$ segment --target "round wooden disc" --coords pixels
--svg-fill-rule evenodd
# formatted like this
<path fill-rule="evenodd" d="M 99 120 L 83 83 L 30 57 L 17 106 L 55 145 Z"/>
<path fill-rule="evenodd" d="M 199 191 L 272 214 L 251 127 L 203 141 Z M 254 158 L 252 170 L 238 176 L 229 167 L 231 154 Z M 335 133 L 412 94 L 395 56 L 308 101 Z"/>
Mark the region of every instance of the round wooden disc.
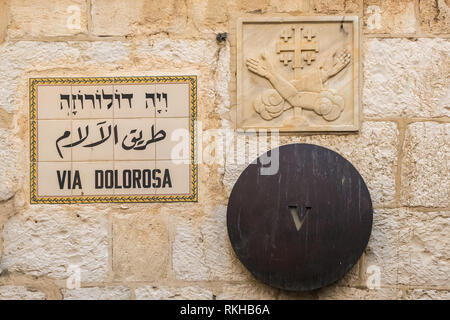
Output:
<path fill-rule="evenodd" d="M 259 157 L 255 164 L 250 164 L 239 177 L 230 195 L 227 213 L 227 227 L 232 246 L 238 258 L 256 278 L 271 286 L 291 291 L 307 291 L 329 285 L 344 276 L 359 259 L 368 242 L 372 227 L 373 213 L 370 195 L 363 179 L 351 163 L 335 152 L 319 146 L 307 144 L 290 144 L 271 150 L 265 155 L 272 156 L 272 165 L 276 165 L 276 151 L 278 151 L 279 169 L 273 174 L 266 174 L 260 170 L 268 161 Z"/>

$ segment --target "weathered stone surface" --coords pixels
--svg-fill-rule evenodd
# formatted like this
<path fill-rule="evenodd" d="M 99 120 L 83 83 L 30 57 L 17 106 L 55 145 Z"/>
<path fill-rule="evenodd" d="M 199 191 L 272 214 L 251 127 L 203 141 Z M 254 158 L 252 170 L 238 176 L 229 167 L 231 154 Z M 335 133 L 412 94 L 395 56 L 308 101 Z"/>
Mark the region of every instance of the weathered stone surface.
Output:
<path fill-rule="evenodd" d="M 325 14 L 348 13 L 358 13 L 359 3 L 357 0 L 337 0 L 333 1 L 323 0 L 310 0 L 310 9 L 314 12 Z"/>
<path fill-rule="evenodd" d="M 9 10 L 8 1 L 6 0 L 0 0 L 0 44 L 2 44 L 7 34 L 8 18 L 8 14 Z"/>
<path fill-rule="evenodd" d="M 292 143 L 311 143 L 326 147 L 339 153 L 352 163 L 360 173 L 364 179 L 370 192 L 372 200 L 375 204 L 386 203 L 394 200 L 395 188 L 396 160 L 397 156 L 398 139 L 397 137 L 398 131 L 395 124 L 390 122 L 363 122 L 360 134 L 350 135 L 319 135 L 304 137 L 306 136 L 280 136 L 280 145 Z M 230 192 L 232 187 L 246 165 L 230 161 L 226 163 L 223 182 Z M 261 154 L 270 149 L 270 143 L 266 145 L 260 143 L 260 148 L 257 147 L 258 143 L 248 143 L 248 152 L 256 154 Z M 246 159 L 252 159 L 247 162 L 251 162 L 254 158 L 250 156 Z"/>
<path fill-rule="evenodd" d="M 136 300 L 209 300 L 213 299 L 213 293 L 209 290 L 204 288 L 193 286 L 189 286 L 180 288 L 163 286 L 158 287 L 156 286 L 144 286 L 135 289 Z"/>
<path fill-rule="evenodd" d="M 268 0 L 237 0 L 239 1 L 235 1 L 237 6 L 238 10 L 250 13 L 262 13 L 266 11 L 268 7 L 270 1 Z"/>
<path fill-rule="evenodd" d="M 373 274 L 379 270 L 380 280 L 380 285 L 396 285 L 398 276 L 397 274 L 399 265 L 398 254 L 399 240 L 398 233 L 401 226 L 403 209 L 378 209 L 374 211 L 372 233 L 368 245 L 365 252 L 365 270 L 363 270 L 364 278 L 365 282 L 369 277 L 378 275 Z M 380 268 L 376 270 L 371 268 Z M 370 285 L 374 284 L 370 281 Z"/>
<path fill-rule="evenodd" d="M 0 164 L 1 162 L 0 171 L 0 201 L 6 200 L 12 197 L 19 188 L 19 184 L 20 178 L 24 173 L 19 170 L 19 158 L 23 153 L 24 148 L 23 146 L 23 142 L 13 136 L 12 132 L 6 129 L 0 128 Z"/>
<path fill-rule="evenodd" d="M 450 123 L 418 122 L 408 125 L 405 136 L 405 140 L 403 148 L 403 158 L 401 178 L 402 184 L 402 202 L 404 205 L 415 206 L 448 207 L 450 203 L 450 173 L 448 169 L 448 163 L 450 159 Z"/>
<path fill-rule="evenodd" d="M 140 14 L 144 1 L 134 0 L 125 2 L 118 0 L 114 1 L 108 0 L 94 0 L 92 3 L 92 32 L 97 35 L 121 36 L 130 34 L 132 33 L 133 25 L 137 25 Z M 158 12 L 154 13 L 158 15 Z"/>
<path fill-rule="evenodd" d="M 46 296 L 45 293 L 38 291 L 32 291 L 23 286 L 7 285 L 3 286 L 0 286 L 0 300 L 45 300 Z"/>
<path fill-rule="evenodd" d="M 450 298 L 450 291 L 446 290 L 438 290 L 416 289 L 410 289 L 412 290 L 407 290 L 406 295 L 406 299 L 417 300 L 449 300 Z"/>
<path fill-rule="evenodd" d="M 115 278 L 130 281 L 158 280 L 165 277 L 167 273 L 170 256 L 169 234 L 167 225 L 165 219 L 159 215 L 154 215 L 147 212 L 131 214 L 114 218 L 113 223 L 113 270 Z"/>
<path fill-rule="evenodd" d="M 143 41 L 138 43 L 137 51 L 141 57 L 146 57 L 146 56 L 162 58 L 173 63 L 182 64 L 188 63 L 193 64 L 199 64 L 215 68 L 218 45 L 216 41 L 208 40 L 186 40 L 182 39 L 178 40 L 173 40 L 165 38 L 160 39 L 158 39 L 147 41 Z"/>
<path fill-rule="evenodd" d="M 251 282 L 244 284 L 226 284 L 223 286 L 222 293 L 217 296 L 217 300 L 268 300 L 277 298 L 279 294 L 279 290 L 270 287 L 258 282 Z"/>
<path fill-rule="evenodd" d="M 406 39 L 372 39 L 366 42 L 364 63 L 363 110 L 365 116 L 377 118 L 396 117 L 441 117 L 450 115 L 449 100 L 449 64 L 450 40 L 436 38 L 431 39 L 420 38 L 414 41 Z"/>
<path fill-rule="evenodd" d="M 184 221 L 177 225 L 172 250 L 172 265 L 177 278 L 181 279 L 198 280 L 208 279 L 209 275 L 209 270 L 205 262 L 204 253 L 202 245 L 204 240 L 198 229 L 193 224 L 188 221 Z"/>
<path fill-rule="evenodd" d="M 411 34 L 416 31 L 415 2 L 414 0 L 401 0 L 393 1 L 372 0 L 364 2 L 364 24 L 366 33 L 374 33 Z"/>
<path fill-rule="evenodd" d="M 13 38 L 48 37 L 49 36 L 69 36 L 87 32 L 87 5 L 86 0 L 67 0 L 49 1 L 31 0 L 27 1 L 17 0 L 10 0 L 10 16 L 9 35 Z"/>
<path fill-rule="evenodd" d="M 0 107 L 9 112 L 17 111 L 20 106 L 24 106 L 22 98 L 28 103 L 27 97 L 21 97 L 18 92 L 20 87 L 26 84 L 27 78 L 19 77 L 26 71 L 37 71 L 45 69 L 60 68 L 73 68 L 76 64 L 78 69 L 73 71 L 77 76 L 82 65 L 86 62 L 86 66 L 97 66 L 104 63 L 115 63 L 129 59 L 129 46 L 123 42 L 115 41 L 81 42 L 83 41 L 65 42 L 50 42 L 20 41 L 18 42 L 6 42 L 0 45 L 0 59 L 2 62 L 0 65 Z"/>
<path fill-rule="evenodd" d="M 81 273 L 81 282 L 103 281 L 107 275 L 108 267 L 108 223 L 102 210 L 86 206 L 75 208 L 69 211 L 62 206 L 50 206 L 35 206 L 24 214 L 14 216 L 5 224 L 3 232 L 3 253 L 0 264 L 0 269 L 7 269 L 37 276 L 45 275 L 53 278 L 64 279 L 69 278 L 68 270 L 69 266 L 79 266 Z"/>
<path fill-rule="evenodd" d="M 155 1 L 149 1 L 133 0 L 124 2 L 119 0 L 94 0 L 92 4 L 92 32 L 96 35 L 123 36 L 131 34 L 147 33 L 170 32 L 181 33 L 186 26 L 187 20 L 187 7 L 185 2 L 181 0 Z"/>
<path fill-rule="evenodd" d="M 433 33 L 437 34 L 442 33 L 450 33 L 450 3 L 446 0 L 419 0 L 419 14 L 421 25 L 422 30 L 429 33 Z"/>
<path fill-rule="evenodd" d="M 370 290 L 368 289 L 361 289 L 349 287 L 344 287 L 332 286 L 326 288 L 320 289 L 317 293 L 320 300 L 336 299 L 343 300 L 393 300 L 402 298 L 402 293 L 400 289 L 390 288 L 383 288 Z"/>
<path fill-rule="evenodd" d="M 89 288 L 67 289 L 63 289 L 62 292 L 64 300 L 126 300 L 130 299 L 130 289 L 122 286 L 117 286 L 115 287 L 93 287 Z"/>
<path fill-rule="evenodd" d="M 276 12 L 298 12 L 305 13 L 309 11 L 310 7 L 309 2 L 305 1 L 289 0 L 271 0 L 270 5 L 274 8 Z"/>
<path fill-rule="evenodd" d="M 178 279 L 189 280 L 241 280 L 247 278 L 247 273 L 234 255 L 228 239 L 226 224 L 226 206 L 218 206 L 215 211 L 213 210 L 199 222 L 195 225 L 188 219 L 180 219 L 177 224 L 175 237 L 172 252 L 172 262 L 174 271 Z"/>
<path fill-rule="evenodd" d="M 222 32 L 227 30 L 227 22 L 231 15 L 232 5 L 231 3 L 227 3 L 225 7 L 222 0 L 193 0 L 190 7 L 188 12 L 189 18 L 193 24 L 199 31 L 204 32 Z"/>
<path fill-rule="evenodd" d="M 427 286 L 448 287 L 448 276 L 450 273 L 450 262 L 448 258 L 448 253 L 450 249 L 450 239 L 448 236 L 450 232 L 450 211 L 444 212 L 421 212 L 407 211 L 402 219 L 399 230 L 398 263 L 398 283 L 402 284 L 418 286 L 419 285 Z"/>
<path fill-rule="evenodd" d="M 77 43 L 71 42 L 69 45 L 79 47 L 82 60 L 88 64 L 108 63 L 112 63 L 116 62 L 125 61 L 129 58 L 129 44 L 119 41 L 106 41 L 102 42 L 81 42 Z"/>

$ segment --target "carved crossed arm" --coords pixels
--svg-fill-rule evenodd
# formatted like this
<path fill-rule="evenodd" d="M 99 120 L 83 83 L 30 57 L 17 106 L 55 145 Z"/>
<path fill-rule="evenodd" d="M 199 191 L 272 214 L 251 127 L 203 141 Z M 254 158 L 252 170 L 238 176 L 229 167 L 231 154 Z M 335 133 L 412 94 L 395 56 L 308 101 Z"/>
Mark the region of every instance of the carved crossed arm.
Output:
<path fill-rule="evenodd" d="M 250 71 L 268 79 L 272 85 L 284 99 L 288 101 L 292 106 L 297 107 L 301 107 L 297 94 L 298 92 L 296 88 L 288 81 L 275 72 L 274 72 L 271 64 L 266 58 L 264 54 L 261 54 L 261 59 L 255 59 L 249 58 L 246 63 L 247 67 Z"/>
<path fill-rule="evenodd" d="M 324 82 L 326 81 L 338 73 L 343 69 L 350 63 L 351 59 L 351 55 L 346 48 L 342 48 L 329 55 L 323 64 L 320 69 L 322 81 Z"/>

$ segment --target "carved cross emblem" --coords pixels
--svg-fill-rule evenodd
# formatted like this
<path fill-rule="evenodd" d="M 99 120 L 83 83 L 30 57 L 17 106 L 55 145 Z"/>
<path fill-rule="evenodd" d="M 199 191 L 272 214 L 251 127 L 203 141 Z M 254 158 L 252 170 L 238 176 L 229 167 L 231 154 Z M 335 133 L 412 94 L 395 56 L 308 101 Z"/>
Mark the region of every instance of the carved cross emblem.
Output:
<path fill-rule="evenodd" d="M 283 31 L 280 36 L 281 40 L 276 44 L 276 51 L 280 56 L 280 61 L 287 65 L 290 61 L 294 61 L 292 67 L 294 70 L 295 79 L 300 79 L 300 71 L 306 64 L 310 65 L 312 61 L 316 59 L 316 54 L 319 52 L 318 41 L 315 35 L 311 29 L 306 29 L 302 26 L 295 26 Z M 291 58 L 293 53 L 293 59 Z"/>

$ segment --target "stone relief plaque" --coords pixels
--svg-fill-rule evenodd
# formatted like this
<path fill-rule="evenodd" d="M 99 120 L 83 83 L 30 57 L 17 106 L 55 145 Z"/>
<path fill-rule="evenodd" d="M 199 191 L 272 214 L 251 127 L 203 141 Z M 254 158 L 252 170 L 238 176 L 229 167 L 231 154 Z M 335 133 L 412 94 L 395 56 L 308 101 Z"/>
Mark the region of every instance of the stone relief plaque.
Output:
<path fill-rule="evenodd" d="M 237 29 L 237 128 L 245 129 L 256 128 L 278 129 L 287 132 L 356 131 L 359 127 L 359 26 L 358 17 L 308 16 L 310 17 L 294 17 L 239 19 Z"/>
<path fill-rule="evenodd" d="M 118 77 L 90 78 L 30 78 L 30 203 L 85 203 L 108 202 L 170 202 L 197 201 L 197 165 L 195 161 L 196 144 L 195 123 L 197 112 L 197 76 L 181 76 Z"/>

